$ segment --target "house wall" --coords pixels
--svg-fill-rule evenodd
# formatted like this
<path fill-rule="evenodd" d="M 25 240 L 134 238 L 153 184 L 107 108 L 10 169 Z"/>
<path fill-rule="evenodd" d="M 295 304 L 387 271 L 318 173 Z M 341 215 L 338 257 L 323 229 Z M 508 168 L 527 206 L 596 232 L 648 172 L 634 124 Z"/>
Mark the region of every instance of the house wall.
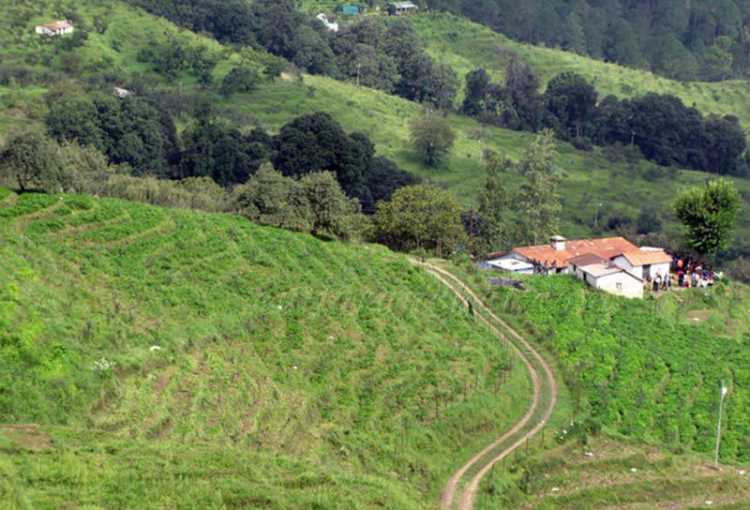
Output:
<path fill-rule="evenodd" d="M 669 273 L 671 265 L 670 263 L 656 264 L 648 266 L 648 270 L 644 274 L 644 269 L 646 266 L 632 266 L 624 256 L 618 256 L 613 261 L 617 266 L 640 278 L 644 279 L 649 278 L 653 279 L 658 274 L 664 275 Z"/>
<path fill-rule="evenodd" d="M 643 298 L 644 287 L 642 282 L 625 273 L 616 273 L 609 275 L 603 276 L 596 279 L 589 277 L 592 282 L 592 286 L 608 293 L 632 299 L 639 299 Z"/>
<path fill-rule="evenodd" d="M 671 263 L 664 263 L 662 264 L 657 264 L 651 265 L 650 269 L 650 273 L 648 276 L 653 279 L 659 274 L 663 276 L 670 273 Z"/>

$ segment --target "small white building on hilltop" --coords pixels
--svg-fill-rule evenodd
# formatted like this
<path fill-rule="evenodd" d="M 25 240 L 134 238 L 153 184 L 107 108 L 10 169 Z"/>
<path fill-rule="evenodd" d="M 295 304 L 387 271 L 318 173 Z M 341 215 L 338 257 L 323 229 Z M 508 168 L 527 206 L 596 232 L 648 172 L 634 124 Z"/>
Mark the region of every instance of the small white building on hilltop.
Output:
<path fill-rule="evenodd" d="M 58 20 L 45 24 L 36 26 L 35 29 L 36 34 L 51 37 L 66 35 L 74 32 L 74 25 L 68 20 Z"/>
<path fill-rule="evenodd" d="M 325 13 L 319 13 L 316 17 L 329 31 L 334 32 L 339 32 L 339 26 L 338 22 L 331 21 Z"/>

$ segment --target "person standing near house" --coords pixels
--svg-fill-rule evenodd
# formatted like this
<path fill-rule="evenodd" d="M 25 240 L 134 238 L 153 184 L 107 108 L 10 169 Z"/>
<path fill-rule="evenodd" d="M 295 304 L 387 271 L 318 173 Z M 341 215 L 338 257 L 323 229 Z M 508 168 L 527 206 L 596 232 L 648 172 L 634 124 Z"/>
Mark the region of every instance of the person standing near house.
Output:
<path fill-rule="evenodd" d="M 662 278 L 660 273 L 658 273 L 654 279 L 653 284 L 653 290 L 654 292 L 658 292 L 661 284 Z"/>

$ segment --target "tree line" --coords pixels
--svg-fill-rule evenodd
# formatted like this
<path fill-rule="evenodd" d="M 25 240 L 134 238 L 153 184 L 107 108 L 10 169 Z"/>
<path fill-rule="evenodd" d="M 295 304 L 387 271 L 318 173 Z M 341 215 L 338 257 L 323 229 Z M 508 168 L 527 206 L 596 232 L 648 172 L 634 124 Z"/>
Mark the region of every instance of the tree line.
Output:
<path fill-rule="evenodd" d="M 520 161 L 514 162 L 491 154 L 487 156 L 485 185 L 479 193 L 477 209 L 464 210 L 451 192 L 429 184 L 421 184 L 410 178 L 386 187 L 369 215 L 363 214 L 360 200 L 347 194 L 341 182 L 341 167 L 332 172 L 318 166 L 296 167 L 281 165 L 282 172 L 266 161 L 242 183 L 229 188 L 220 186 L 210 176 L 196 175 L 174 179 L 160 179 L 150 175 L 131 175 L 129 165 L 114 165 L 93 144 L 81 145 L 75 140 L 58 141 L 38 131 L 28 131 L 11 138 L 0 150 L 0 178 L 16 181 L 21 191 L 74 192 L 117 197 L 159 205 L 238 213 L 254 222 L 324 237 L 380 242 L 396 250 L 442 256 L 466 253 L 481 257 L 488 253 L 521 244 L 543 244 L 553 234 L 559 233 L 562 206 L 558 190 L 562 176 L 554 164 L 556 149 L 552 131 L 543 132 L 526 149 Z M 683 224 L 685 245 L 700 255 L 713 257 L 728 247 L 740 207 L 740 197 L 731 181 L 719 179 L 681 193 L 673 205 L 675 214 Z M 297 135 L 305 132 L 314 137 L 308 126 L 329 124 L 324 113 L 298 118 L 290 129 Z M 523 181 L 518 189 L 510 190 L 507 183 L 511 174 L 521 175 Z M 319 165 L 325 165 L 326 148 L 314 148 L 319 154 Z M 296 146 L 303 150 L 312 150 L 303 144 Z"/>
<path fill-rule="evenodd" d="M 573 143 L 577 148 L 587 150 L 593 144 L 613 147 L 627 157 L 629 151 L 664 166 L 678 166 L 721 174 L 746 175 L 750 169 L 745 134 L 737 117 L 712 115 L 705 117 L 695 108 L 684 105 L 680 99 L 672 95 L 651 93 L 630 99 L 620 99 L 610 95 L 600 100 L 596 88 L 581 76 L 570 72 L 562 73 L 550 81 L 545 92 L 541 93 L 539 79 L 528 65 L 514 58 L 508 65 L 504 84 L 494 83 L 484 68 L 477 69 L 466 75 L 466 93 L 462 108 L 463 113 L 485 122 L 516 130 L 535 131 L 545 128 L 553 129 L 559 138 Z"/>
<path fill-rule="evenodd" d="M 260 48 L 289 61 L 307 72 L 330 76 L 336 79 L 348 79 L 411 100 L 430 103 L 439 108 L 451 107 L 458 89 L 458 79 L 454 71 L 448 66 L 436 63 L 427 53 L 422 42 L 408 21 L 367 18 L 337 33 L 329 32 L 321 22 L 298 11 L 291 0 L 257 0 L 251 3 L 244 0 L 129 0 L 134 4 L 197 32 L 207 32 L 223 43 Z M 173 68 L 175 47 L 168 44 L 151 51 L 167 57 L 154 59 L 160 67 Z"/>
<path fill-rule="evenodd" d="M 610 62 L 633 67 L 648 69 L 665 76 L 681 80 L 717 81 L 748 76 L 750 68 L 750 3 L 745 0 L 533 0 L 426 0 L 430 7 L 460 14 L 521 41 L 555 47 Z"/>
<path fill-rule="evenodd" d="M 69 94 L 52 98 L 45 120 L 48 135 L 60 142 L 71 141 L 95 148 L 107 157 L 110 163 L 129 166 L 128 173 L 137 176 L 149 174 L 160 178 L 183 179 L 194 177 L 209 177 L 221 186 L 230 187 L 245 183 L 266 161 L 285 176 L 301 177 L 309 173 L 326 170 L 332 172 L 347 195 L 359 200 L 365 213 L 374 213 L 377 201 L 388 199 L 397 187 L 415 183 L 415 178 L 388 159 L 377 155 L 373 144 L 364 133 L 347 133 L 330 115 L 323 113 L 304 115 L 290 121 L 274 137 L 259 127 L 244 133 L 213 116 L 209 110 L 198 110 L 195 121 L 178 138 L 174 121 L 170 113 L 157 102 L 146 96 L 116 97 L 110 94 Z"/>

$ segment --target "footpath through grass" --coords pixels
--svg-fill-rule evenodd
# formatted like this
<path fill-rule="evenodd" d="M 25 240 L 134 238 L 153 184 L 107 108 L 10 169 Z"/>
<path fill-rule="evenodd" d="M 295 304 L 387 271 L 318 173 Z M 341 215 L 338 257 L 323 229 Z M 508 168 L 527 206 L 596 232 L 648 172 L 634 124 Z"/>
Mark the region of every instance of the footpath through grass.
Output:
<path fill-rule="evenodd" d="M 382 247 L 324 242 L 309 236 L 255 226 L 236 216 L 159 208 L 86 196 L 24 195 L 0 202 L 0 389 L 0 500 L 14 502 L 12 508 L 62 508 L 70 505 L 109 508 L 434 508 L 441 485 L 459 463 L 489 442 L 527 409 L 530 383 L 524 369 L 434 278 Z"/>

